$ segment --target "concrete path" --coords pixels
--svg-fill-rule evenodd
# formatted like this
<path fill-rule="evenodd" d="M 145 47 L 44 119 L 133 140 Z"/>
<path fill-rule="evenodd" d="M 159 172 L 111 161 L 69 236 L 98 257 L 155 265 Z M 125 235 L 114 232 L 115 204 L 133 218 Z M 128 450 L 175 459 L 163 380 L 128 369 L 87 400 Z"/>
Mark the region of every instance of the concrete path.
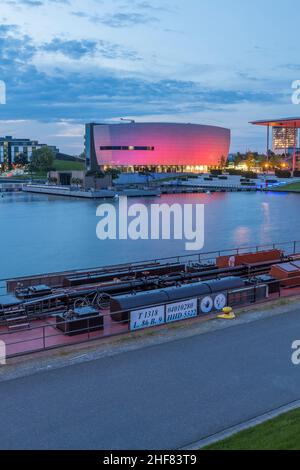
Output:
<path fill-rule="evenodd" d="M 260 320 L 140 349 L 11 380 L 0 382 L 0 449 L 156 449 L 185 447 L 206 437 L 270 411 L 300 398 L 300 367 L 291 364 L 291 343 L 296 339 L 300 339 L 300 311 L 291 306 L 291 312 Z"/>

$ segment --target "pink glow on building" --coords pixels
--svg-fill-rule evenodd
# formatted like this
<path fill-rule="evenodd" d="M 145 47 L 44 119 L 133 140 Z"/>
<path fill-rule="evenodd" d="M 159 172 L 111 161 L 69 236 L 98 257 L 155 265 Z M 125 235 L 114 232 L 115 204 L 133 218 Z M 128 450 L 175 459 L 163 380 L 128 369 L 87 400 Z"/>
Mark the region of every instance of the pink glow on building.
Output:
<path fill-rule="evenodd" d="M 167 123 L 129 123 L 131 124 L 94 125 L 94 146 L 98 165 L 107 166 L 169 166 L 173 165 L 184 166 L 215 166 L 219 164 L 222 156 L 228 157 L 230 142 L 230 130 L 225 128 L 204 125 Z M 126 148 L 121 150 L 119 147 Z"/>

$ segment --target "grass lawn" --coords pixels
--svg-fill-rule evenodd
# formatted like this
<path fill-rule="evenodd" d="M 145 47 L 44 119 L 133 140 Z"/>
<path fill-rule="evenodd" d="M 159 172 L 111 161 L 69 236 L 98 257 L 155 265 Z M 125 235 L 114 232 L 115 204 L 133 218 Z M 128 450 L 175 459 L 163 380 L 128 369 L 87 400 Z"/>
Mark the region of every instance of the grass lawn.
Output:
<path fill-rule="evenodd" d="M 206 447 L 203 450 L 300 450 L 300 409 L 296 409 L 291 411 L 248 430 L 243 431 L 224 440 Z"/>
<path fill-rule="evenodd" d="M 58 160 L 54 160 L 53 164 L 53 168 L 57 171 L 69 171 L 76 170 L 83 171 L 85 168 L 85 164 L 82 162 L 74 161 Z"/>
<path fill-rule="evenodd" d="M 290 183 L 281 187 L 274 188 L 273 190 L 276 191 L 286 192 L 287 191 L 293 191 L 300 192 L 300 182 L 293 182 L 295 183 Z"/>
<path fill-rule="evenodd" d="M 76 161 L 58 160 L 54 159 L 52 167 L 54 171 L 84 171 L 85 169 L 85 164 L 84 162 Z M 47 171 L 42 171 L 38 172 L 35 172 L 31 174 L 21 175 L 19 175 L 12 178 L 18 179 L 22 179 L 26 180 L 31 179 L 45 179 L 47 176 Z"/>

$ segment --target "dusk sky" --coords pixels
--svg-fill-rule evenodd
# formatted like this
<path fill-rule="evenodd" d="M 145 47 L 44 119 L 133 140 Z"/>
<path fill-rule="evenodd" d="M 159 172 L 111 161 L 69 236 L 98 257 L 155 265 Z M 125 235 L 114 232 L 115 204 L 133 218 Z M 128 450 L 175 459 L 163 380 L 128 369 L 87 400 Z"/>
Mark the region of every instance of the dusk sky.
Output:
<path fill-rule="evenodd" d="M 0 79 L 5 81 L 7 88 L 7 105 L 0 105 L 0 134 L 32 138 L 50 144 L 57 144 L 62 151 L 78 155 L 83 149 L 83 123 L 91 121 L 106 122 L 128 117 L 141 121 L 189 122 L 218 125 L 232 128 L 232 151 L 265 150 L 265 133 L 263 129 L 250 126 L 248 120 L 300 115 L 300 107 L 291 103 L 291 82 L 300 78 L 299 51 L 299 2 L 295 0 L 171 0 L 0 0 Z"/>

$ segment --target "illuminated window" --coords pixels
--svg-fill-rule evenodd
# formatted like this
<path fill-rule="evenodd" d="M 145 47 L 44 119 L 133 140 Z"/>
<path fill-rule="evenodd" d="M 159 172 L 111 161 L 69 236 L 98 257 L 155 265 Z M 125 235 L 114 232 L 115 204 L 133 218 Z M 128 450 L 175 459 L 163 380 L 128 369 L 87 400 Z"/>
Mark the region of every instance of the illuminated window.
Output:
<path fill-rule="evenodd" d="M 154 151 L 154 147 L 150 146 L 100 146 L 100 150 L 105 151 L 112 151 L 112 150 L 116 151 L 120 150 L 125 151 L 139 150 L 137 151 Z"/>

